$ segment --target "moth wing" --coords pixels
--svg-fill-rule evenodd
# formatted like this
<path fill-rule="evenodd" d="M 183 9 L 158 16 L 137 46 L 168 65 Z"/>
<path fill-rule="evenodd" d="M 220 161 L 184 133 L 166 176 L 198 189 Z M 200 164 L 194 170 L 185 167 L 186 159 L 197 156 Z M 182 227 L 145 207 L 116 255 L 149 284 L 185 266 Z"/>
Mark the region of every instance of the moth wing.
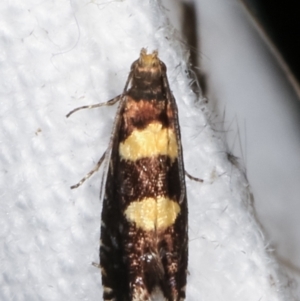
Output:
<path fill-rule="evenodd" d="M 175 182 L 179 182 L 179 186 L 176 190 L 177 201 L 180 206 L 180 213 L 172 227 L 168 231 L 174 233 L 173 240 L 174 253 L 179 257 L 169 258 L 170 265 L 171 267 L 173 262 L 177 267 L 177 273 L 174 275 L 175 279 L 176 287 L 171 287 L 171 296 L 166 296 L 168 300 L 172 300 L 177 295 L 178 300 L 185 300 L 185 290 L 187 273 L 188 255 L 188 213 L 185 180 L 185 172 L 183 160 L 183 155 L 181 141 L 181 136 L 178 115 L 178 111 L 176 101 L 170 89 L 167 77 L 163 75 L 163 81 L 167 98 L 173 113 L 173 126 L 175 133 L 177 144 L 178 154 L 178 158 L 174 165 L 174 172 L 172 173 L 176 179 L 170 179 L 170 183 Z M 165 235 L 169 235 L 166 231 Z"/>
<path fill-rule="evenodd" d="M 121 215 L 117 194 L 117 183 L 118 181 L 116 173 L 116 160 L 118 157 L 119 135 L 121 120 L 121 116 L 126 100 L 126 95 L 120 96 L 120 101 L 114 123 L 109 147 L 107 155 L 107 170 L 104 188 L 102 193 L 103 195 L 103 203 L 101 223 L 100 256 L 100 263 L 102 276 L 103 296 L 103 300 L 120 300 L 129 301 L 129 290 L 125 264 L 124 263 L 124 257 L 122 245 L 122 239 L 121 234 L 122 230 L 120 225 Z"/>

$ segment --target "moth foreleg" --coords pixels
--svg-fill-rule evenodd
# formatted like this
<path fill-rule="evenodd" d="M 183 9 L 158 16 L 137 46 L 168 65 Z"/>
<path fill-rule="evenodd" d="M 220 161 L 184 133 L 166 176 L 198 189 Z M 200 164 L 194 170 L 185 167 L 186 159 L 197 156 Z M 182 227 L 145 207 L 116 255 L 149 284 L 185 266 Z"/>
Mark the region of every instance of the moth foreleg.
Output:
<path fill-rule="evenodd" d="M 88 105 L 76 108 L 68 113 L 66 116 L 67 118 L 74 113 L 80 110 L 85 109 L 91 109 L 100 107 L 105 106 L 109 106 L 113 105 L 120 100 L 120 95 L 106 102 L 102 103 L 100 103 L 92 105 Z"/>

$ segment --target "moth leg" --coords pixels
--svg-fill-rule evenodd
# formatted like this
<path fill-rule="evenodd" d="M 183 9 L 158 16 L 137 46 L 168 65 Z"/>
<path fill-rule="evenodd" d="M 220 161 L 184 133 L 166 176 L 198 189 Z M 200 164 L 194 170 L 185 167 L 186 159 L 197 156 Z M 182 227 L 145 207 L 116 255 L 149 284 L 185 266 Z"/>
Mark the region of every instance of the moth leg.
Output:
<path fill-rule="evenodd" d="M 78 188 L 80 186 L 89 178 L 96 172 L 98 171 L 105 158 L 106 153 L 105 151 L 93 169 L 88 173 L 76 184 L 70 187 L 72 189 Z"/>
<path fill-rule="evenodd" d="M 198 178 L 191 175 L 186 171 L 185 170 L 185 174 L 189 179 L 199 182 L 201 182 L 202 184 L 203 180 L 203 179 Z"/>
<path fill-rule="evenodd" d="M 120 97 L 121 96 L 118 96 L 106 102 L 102 103 L 100 103 L 92 105 L 88 105 L 76 108 L 69 112 L 66 116 L 67 118 L 74 113 L 80 110 L 85 109 L 89 109 L 96 108 L 104 106 L 109 106 L 113 105 L 119 101 Z"/>
<path fill-rule="evenodd" d="M 99 269 L 101 269 L 101 265 L 99 263 L 93 262 L 92 261 L 91 265 Z"/>

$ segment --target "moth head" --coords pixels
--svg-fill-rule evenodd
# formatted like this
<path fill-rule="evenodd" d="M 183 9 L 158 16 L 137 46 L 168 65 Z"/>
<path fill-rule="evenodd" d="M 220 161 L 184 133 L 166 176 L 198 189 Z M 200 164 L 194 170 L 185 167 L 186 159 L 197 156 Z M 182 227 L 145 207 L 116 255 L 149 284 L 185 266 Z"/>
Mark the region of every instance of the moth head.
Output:
<path fill-rule="evenodd" d="M 142 48 L 140 54 L 140 59 L 139 57 L 138 63 L 140 67 L 149 68 L 157 67 L 156 68 L 160 66 L 160 61 L 158 57 L 158 51 L 156 50 L 149 54 L 147 54 L 147 50 L 144 48 Z"/>
<path fill-rule="evenodd" d="M 131 67 L 132 72 L 133 70 L 133 75 L 136 79 L 141 78 L 143 78 L 145 82 L 154 80 L 156 78 L 160 78 L 162 74 L 166 72 L 166 67 L 164 63 L 158 58 L 158 51 L 156 50 L 149 54 L 147 54 L 147 50 L 144 48 L 142 48 L 139 59 L 134 62 Z"/>

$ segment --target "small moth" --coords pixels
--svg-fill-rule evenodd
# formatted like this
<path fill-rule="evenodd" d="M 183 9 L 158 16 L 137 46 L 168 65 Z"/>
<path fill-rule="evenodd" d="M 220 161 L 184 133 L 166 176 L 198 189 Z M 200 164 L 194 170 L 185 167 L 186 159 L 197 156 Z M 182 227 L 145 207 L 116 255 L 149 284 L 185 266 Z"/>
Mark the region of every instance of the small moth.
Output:
<path fill-rule="evenodd" d="M 109 148 L 99 161 L 96 167 L 73 188 L 78 187 L 98 169 L 105 158 L 108 163 L 103 196 L 100 249 L 100 265 L 102 276 L 103 300 L 126 301 L 147 301 L 160 299 L 170 301 L 184 300 L 187 273 L 188 251 L 187 200 L 186 196 L 185 177 L 177 105 L 170 89 L 166 73 L 166 66 L 158 57 L 157 50 L 148 55 L 146 50 L 142 48 L 139 58 L 132 65 L 123 93 L 115 98 L 105 103 L 81 107 L 70 112 L 67 117 L 76 111 L 85 108 L 94 108 L 119 102 Z"/>

